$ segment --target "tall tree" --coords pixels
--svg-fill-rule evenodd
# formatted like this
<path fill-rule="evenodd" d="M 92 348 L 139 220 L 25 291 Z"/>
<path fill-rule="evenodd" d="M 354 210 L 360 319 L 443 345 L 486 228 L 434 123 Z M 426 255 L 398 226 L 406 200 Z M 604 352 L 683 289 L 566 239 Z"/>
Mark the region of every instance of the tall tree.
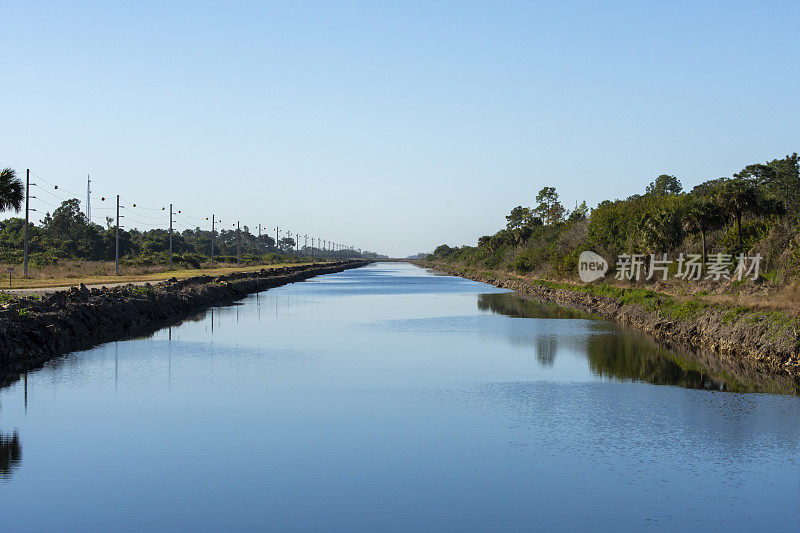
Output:
<path fill-rule="evenodd" d="M 646 187 L 646 194 L 657 196 L 664 196 L 672 194 L 678 194 L 682 192 L 683 188 L 681 183 L 677 177 L 671 175 L 664 174 L 660 175 Z"/>
<path fill-rule="evenodd" d="M 83 256 L 86 249 L 93 248 L 96 243 L 88 242 L 87 236 L 88 222 L 85 215 L 81 210 L 79 199 L 64 200 L 61 205 L 53 211 L 52 215 L 48 212 L 42 221 L 47 235 L 66 257 L 78 258 Z M 99 234 L 93 231 L 92 236 L 99 239 Z"/>
<path fill-rule="evenodd" d="M 7 167 L 0 170 L 0 212 L 12 209 L 17 212 L 21 209 L 25 196 L 24 186 L 21 180 L 16 175 L 16 171 Z"/>
<path fill-rule="evenodd" d="M 759 205 L 758 191 L 753 181 L 744 178 L 738 177 L 726 181 L 719 191 L 719 197 L 723 204 L 729 211 L 733 213 L 737 226 L 740 248 L 743 248 L 743 238 L 741 225 L 742 217 L 746 213 L 755 211 Z"/>
<path fill-rule="evenodd" d="M 513 208 L 509 215 L 506 216 L 507 224 L 507 229 L 514 230 L 526 225 L 531 217 L 531 213 L 529 208 L 520 206 Z"/>
<path fill-rule="evenodd" d="M 566 210 L 559 200 L 559 197 L 554 187 L 544 187 L 539 192 L 536 198 L 537 206 L 534 211 L 546 224 L 554 224 L 563 221 L 566 213 Z"/>
<path fill-rule="evenodd" d="M 797 152 L 782 159 L 776 159 L 763 164 L 757 164 L 749 165 L 733 177 L 751 180 L 761 188 L 766 194 L 783 203 L 788 214 L 796 218 L 800 217 L 800 159 Z"/>
<path fill-rule="evenodd" d="M 279 244 L 279 249 L 284 252 L 292 251 L 296 243 L 295 242 L 294 238 L 286 237 L 280 239 Z"/>

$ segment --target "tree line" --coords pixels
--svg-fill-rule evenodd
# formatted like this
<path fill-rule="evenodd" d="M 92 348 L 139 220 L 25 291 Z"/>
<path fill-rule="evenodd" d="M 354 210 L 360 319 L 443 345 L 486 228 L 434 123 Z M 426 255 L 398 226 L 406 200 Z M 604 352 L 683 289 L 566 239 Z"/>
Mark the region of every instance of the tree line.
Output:
<path fill-rule="evenodd" d="M 28 223 L 29 259 L 33 266 L 52 264 L 61 259 L 103 261 L 114 261 L 116 250 L 116 230 L 113 218 L 107 218 L 105 227 L 91 221 L 82 210 L 79 199 L 70 199 L 62 202 L 59 207 L 45 214 L 40 224 Z M 295 239 L 288 237 L 280 238 L 277 243 L 274 237 L 266 234 L 254 235 L 246 224 L 238 233 L 236 229 L 221 229 L 214 232 L 214 254 L 219 262 L 236 262 L 237 243 L 241 259 L 246 263 L 252 263 L 311 256 L 312 251 L 302 243 L 299 250 Z M 168 230 L 159 228 L 146 230 L 120 228 L 119 237 L 120 256 L 122 264 L 135 265 L 167 264 L 170 246 Z M 173 262 L 183 266 L 197 268 L 211 256 L 212 230 L 196 228 L 172 232 Z M 7 263 L 21 263 L 23 255 L 25 219 L 14 217 L 0 222 L 0 261 Z M 0 211 L 12 210 L 19 211 L 24 203 L 24 186 L 12 168 L 5 168 L 0 171 Z M 342 258 L 360 254 L 351 250 L 324 251 L 325 257 Z M 375 253 L 363 252 L 362 257 L 375 257 Z"/>
<path fill-rule="evenodd" d="M 580 251 L 592 250 L 612 261 L 621 254 L 702 253 L 704 264 L 709 253 L 742 254 L 760 253 L 764 259 L 765 275 L 785 279 L 800 273 L 800 169 L 798 153 L 783 158 L 750 165 L 729 177 L 708 180 L 686 192 L 677 176 L 661 174 L 646 185 L 643 193 L 616 200 L 605 200 L 590 211 L 585 202 L 570 211 L 563 206 L 555 187 L 542 187 L 532 207 L 517 206 L 506 216 L 507 226 L 494 234 L 481 237 L 476 246 L 453 247 L 446 245 L 438 246 L 429 259 L 490 268 L 507 268 L 522 272 L 536 272 L 543 275 L 574 276 Z"/>

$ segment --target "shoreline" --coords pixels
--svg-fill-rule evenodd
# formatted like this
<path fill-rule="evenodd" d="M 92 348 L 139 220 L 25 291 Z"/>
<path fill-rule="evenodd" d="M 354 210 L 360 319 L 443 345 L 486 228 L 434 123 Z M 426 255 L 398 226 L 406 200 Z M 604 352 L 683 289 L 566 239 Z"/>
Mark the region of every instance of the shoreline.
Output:
<path fill-rule="evenodd" d="M 485 270 L 479 271 L 461 266 L 420 261 L 418 266 L 507 289 L 527 297 L 581 310 L 650 335 L 668 348 L 678 348 L 704 352 L 702 359 L 709 360 L 710 356 L 731 371 L 749 378 L 775 378 L 781 381 L 788 381 L 796 392 L 800 392 L 800 340 L 791 325 L 781 321 L 779 315 L 757 310 L 708 305 L 700 307 L 694 306 L 692 301 L 679 303 L 667 295 L 651 293 L 643 297 L 633 289 L 618 289 L 619 295 L 603 295 L 602 285 L 570 285 L 544 280 L 529 280 L 494 271 Z"/>
<path fill-rule="evenodd" d="M 72 352 L 88 349 L 103 343 L 132 337 L 184 319 L 204 309 L 233 302 L 253 293 L 318 276 L 364 266 L 372 262 L 368 260 L 353 260 L 314 266 L 304 265 L 249 272 L 238 272 L 214 277 L 206 275 L 191 277 L 178 281 L 175 277 L 157 284 L 127 285 L 90 289 L 83 285 L 37 297 L 14 298 L 0 308 L 0 387 L 16 381 L 20 374 L 40 367 L 48 361 Z"/>

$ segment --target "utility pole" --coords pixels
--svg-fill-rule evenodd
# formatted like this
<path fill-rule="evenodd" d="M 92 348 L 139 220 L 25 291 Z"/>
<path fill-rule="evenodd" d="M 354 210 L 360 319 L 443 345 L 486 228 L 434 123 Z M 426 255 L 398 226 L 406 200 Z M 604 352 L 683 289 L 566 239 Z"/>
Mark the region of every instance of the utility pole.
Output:
<path fill-rule="evenodd" d="M 259 222 L 258 229 L 258 244 L 260 248 L 261 236 L 261 225 Z"/>
<path fill-rule="evenodd" d="M 311 254 L 312 261 L 313 261 L 314 255 L 314 237 L 312 237 L 311 240 L 312 241 Z"/>
<path fill-rule="evenodd" d="M 174 204 L 170 203 L 170 210 L 169 217 L 170 215 L 169 228 L 169 270 L 172 270 L 173 266 L 172 262 L 173 246 L 173 241 L 172 237 L 173 231 L 173 205 Z"/>
<path fill-rule="evenodd" d="M 299 253 L 299 234 L 296 234 L 296 248 L 298 255 Z"/>
<path fill-rule="evenodd" d="M 241 222 L 237 221 L 237 267 L 241 266 L 240 265 L 240 223 Z"/>
<path fill-rule="evenodd" d="M 23 273 L 24 277 L 28 277 L 28 260 L 29 220 L 29 213 L 30 209 L 29 205 L 30 195 L 30 170 L 26 168 L 26 190 L 25 213 L 24 243 L 24 260 Z"/>
<path fill-rule="evenodd" d="M 86 211 L 87 221 L 91 223 L 91 182 L 90 175 L 87 174 L 87 194 Z"/>
<path fill-rule="evenodd" d="M 215 216 L 216 215 L 212 214 L 212 221 L 211 242 L 211 266 L 213 269 L 214 265 L 214 244 L 215 222 Z"/>
<path fill-rule="evenodd" d="M 116 197 L 116 219 L 115 242 L 115 275 L 119 275 L 119 216 L 119 194 Z"/>
<path fill-rule="evenodd" d="M 276 237 L 275 242 L 276 253 L 279 253 L 279 227 L 276 227 L 275 229 L 276 233 Z"/>

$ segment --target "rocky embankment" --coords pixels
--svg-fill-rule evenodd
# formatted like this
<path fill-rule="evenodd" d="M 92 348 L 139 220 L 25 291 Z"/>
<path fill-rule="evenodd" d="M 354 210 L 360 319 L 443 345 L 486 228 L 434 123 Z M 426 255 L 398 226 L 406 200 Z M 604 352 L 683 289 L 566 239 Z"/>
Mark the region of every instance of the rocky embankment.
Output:
<path fill-rule="evenodd" d="M 40 366 L 45 362 L 59 355 L 91 347 L 101 343 L 137 335 L 185 318 L 207 307 L 229 303 L 255 292 L 303 280 L 317 275 L 337 272 L 365 265 L 369 261 L 347 261 L 332 264 L 288 267 L 252 272 L 234 273 L 217 277 L 197 276 L 179 281 L 175 278 L 158 284 L 137 286 L 131 285 L 97 289 L 89 289 L 84 286 L 54 293 L 38 298 L 13 298 L 0 309 L 0 385 L 16 378 L 20 373 Z"/>
<path fill-rule="evenodd" d="M 766 374 L 791 380 L 800 385 L 800 331 L 797 319 L 788 317 L 780 313 L 738 307 L 734 308 L 709 305 L 691 305 L 695 302 L 681 303 L 668 296 L 648 298 L 645 305 L 626 302 L 626 298 L 603 296 L 581 287 L 561 288 L 555 283 L 521 279 L 506 274 L 466 269 L 458 266 L 426 263 L 421 266 L 515 291 L 528 297 L 586 311 L 606 319 L 637 328 L 669 346 L 683 347 L 713 355 L 729 369 L 735 369 L 738 375 L 756 378 L 758 374 Z"/>

